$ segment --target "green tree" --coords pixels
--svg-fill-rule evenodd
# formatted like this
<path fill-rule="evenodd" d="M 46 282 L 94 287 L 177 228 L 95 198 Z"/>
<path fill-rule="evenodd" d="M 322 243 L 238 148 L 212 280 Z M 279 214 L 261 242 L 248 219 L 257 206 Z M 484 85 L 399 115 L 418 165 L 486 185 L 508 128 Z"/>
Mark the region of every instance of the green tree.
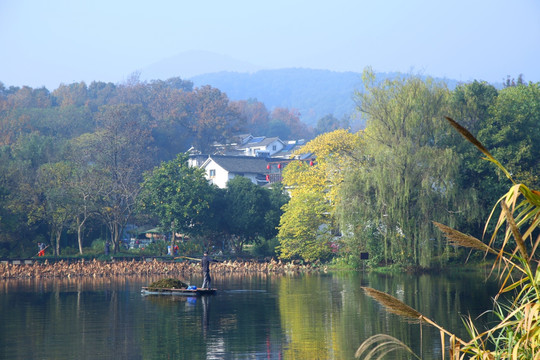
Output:
<path fill-rule="evenodd" d="M 504 193 L 502 188 L 499 192 L 500 183 L 494 170 L 486 165 L 476 151 L 463 141 L 459 134 L 449 129 L 445 143 L 448 147 L 452 148 L 460 159 L 458 174 L 455 181 L 460 188 L 467 189 L 471 198 L 475 198 L 475 205 L 470 208 L 467 218 L 459 217 L 456 226 L 469 233 L 481 236 L 484 228 L 484 219 L 490 213 L 491 205 Z M 491 117 L 490 110 L 498 97 L 498 92 L 495 87 L 485 82 L 474 81 L 467 84 L 461 84 L 452 91 L 450 99 L 449 114 L 460 121 L 474 136 L 478 135 L 479 131 L 485 127 Z"/>
<path fill-rule="evenodd" d="M 49 220 L 45 211 L 47 198 L 43 192 L 44 188 L 40 184 L 39 170 L 43 165 L 56 163 L 62 152 L 63 142 L 48 136 L 41 136 L 36 132 L 29 134 L 22 134 L 10 148 L 10 154 L 11 160 L 8 164 L 9 201 L 10 214 L 20 221 L 13 229 L 21 235 L 26 235 L 33 239 L 40 237 L 44 242 L 47 233 L 53 238 L 51 230 L 48 226 Z M 16 240 L 26 242 L 17 235 Z M 28 253 L 23 249 L 19 249 L 20 253 Z"/>
<path fill-rule="evenodd" d="M 540 188 L 540 177 L 537 170 L 540 165 L 540 142 L 537 137 L 540 132 L 540 83 L 529 83 L 528 85 L 520 84 L 502 89 L 490 110 L 490 117 L 478 135 L 478 139 L 491 149 L 494 157 L 506 164 L 506 168 L 511 172 L 516 181 L 529 184 L 535 188 Z M 497 189 L 497 193 L 502 195 L 504 192 L 503 183 Z M 504 177 L 499 171 L 499 178 Z"/>
<path fill-rule="evenodd" d="M 73 219 L 73 211 L 76 207 L 76 200 L 71 192 L 71 188 L 69 184 L 73 176 L 73 168 L 72 164 L 65 162 L 56 162 L 42 165 L 39 170 L 37 184 L 43 199 L 42 203 L 38 206 L 34 207 L 34 211 L 29 216 L 43 219 L 49 225 L 50 237 L 50 241 L 53 246 L 55 255 L 60 255 L 61 238 L 62 234 L 68 225 Z"/>
<path fill-rule="evenodd" d="M 223 211 L 224 221 L 224 231 L 228 236 L 230 243 L 238 254 L 242 253 L 244 245 L 255 242 L 258 238 L 267 236 L 270 232 L 271 224 L 267 223 L 266 213 L 271 209 L 270 192 L 267 190 L 253 183 L 249 179 L 239 176 L 230 180 L 227 184 L 224 197 L 225 207 Z"/>
<path fill-rule="evenodd" d="M 79 249 L 79 253 L 83 255 L 84 231 L 89 220 L 93 218 L 99 218 L 100 207 L 103 203 L 103 199 L 106 195 L 107 186 L 107 172 L 94 161 L 95 139 L 93 134 L 86 134 L 77 138 L 71 140 L 68 146 L 69 149 L 66 158 L 73 166 L 73 171 L 71 177 L 66 185 L 73 197 L 72 224 L 72 228 L 77 234 L 77 241 Z"/>
<path fill-rule="evenodd" d="M 341 120 L 337 119 L 334 115 L 328 114 L 317 121 L 316 131 L 317 135 L 333 131 L 339 129 L 346 129 L 350 127 L 349 121 L 346 117 Z"/>
<path fill-rule="evenodd" d="M 164 163 L 145 174 L 139 201 L 140 209 L 153 215 L 159 220 L 161 228 L 166 232 L 179 233 L 196 236 L 202 234 L 206 228 L 209 220 L 212 216 L 210 207 L 215 195 L 215 190 L 205 178 L 204 170 L 194 167 L 190 167 L 187 162 L 188 154 L 181 153 L 173 160 Z"/>
<path fill-rule="evenodd" d="M 427 267 L 433 265 L 433 260 L 450 251 L 431 224 L 431 220 L 438 219 L 455 225 L 456 215 L 465 216 L 468 204 L 462 200 L 464 191 L 456 186 L 455 180 L 458 168 L 458 157 L 442 143 L 446 130 L 443 117 L 447 110 L 449 92 L 444 84 L 438 84 L 429 79 L 423 81 L 420 77 L 412 76 L 397 78 L 376 83 L 369 70 L 364 73 L 365 91 L 357 94 L 359 110 L 365 114 L 367 120 L 366 137 L 366 153 L 369 157 L 368 165 L 358 168 L 350 174 L 355 180 L 345 182 L 351 185 L 345 193 L 349 201 L 348 208 L 364 222 L 350 229 L 355 234 L 365 233 L 365 226 L 376 228 L 383 238 L 383 257 L 386 261 Z"/>

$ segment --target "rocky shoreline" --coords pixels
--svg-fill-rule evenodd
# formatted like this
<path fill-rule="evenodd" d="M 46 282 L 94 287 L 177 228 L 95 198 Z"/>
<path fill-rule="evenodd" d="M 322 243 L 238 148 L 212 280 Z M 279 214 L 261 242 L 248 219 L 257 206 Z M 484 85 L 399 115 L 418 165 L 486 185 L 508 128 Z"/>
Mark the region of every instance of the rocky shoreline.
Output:
<path fill-rule="evenodd" d="M 77 262 L 58 261 L 50 263 L 46 261 L 42 263 L 36 262 L 29 264 L 18 264 L 4 263 L 0 264 L 0 279 L 60 278 L 85 277 L 109 277 L 123 275 L 178 275 L 185 276 L 201 272 L 200 264 L 196 262 L 172 262 L 154 260 L 150 261 L 117 261 L 81 260 Z M 250 273 L 269 273 L 276 274 L 327 271 L 325 266 L 315 266 L 308 264 L 297 264 L 293 262 L 282 262 L 273 259 L 265 262 L 249 261 L 226 261 L 213 264 L 211 270 L 213 274 Z"/>

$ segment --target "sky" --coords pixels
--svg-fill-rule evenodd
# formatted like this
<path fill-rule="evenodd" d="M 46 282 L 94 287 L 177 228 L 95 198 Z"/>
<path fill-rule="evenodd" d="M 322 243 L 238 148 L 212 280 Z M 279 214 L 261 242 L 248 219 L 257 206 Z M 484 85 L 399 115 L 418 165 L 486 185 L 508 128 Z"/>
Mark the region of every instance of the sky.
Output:
<path fill-rule="evenodd" d="M 187 52 L 205 51 L 250 64 L 257 69 L 304 68 L 360 72 L 369 65 L 377 72 L 393 72 L 414 73 L 463 81 L 482 80 L 498 84 L 509 75 L 516 78 L 521 73 L 526 81 L 540 82 L 540 0 L 458 0 L 448 1 L 426 0 L 271 0 L 170 0 L 129 0 L 0 0 L 0 81 L 6 86 L 46 87 L 52 91 L 62 83 L 102 81 L 122 82 L 135 72 Z M 177 76 L 184 78 L 195 74 L 187 66 Z"/>

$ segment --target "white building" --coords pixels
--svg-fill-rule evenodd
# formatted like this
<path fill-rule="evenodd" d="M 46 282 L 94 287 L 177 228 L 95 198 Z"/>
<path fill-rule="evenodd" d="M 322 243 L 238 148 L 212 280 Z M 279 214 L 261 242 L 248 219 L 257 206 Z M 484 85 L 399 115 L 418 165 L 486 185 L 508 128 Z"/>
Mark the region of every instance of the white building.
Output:
<path fill-rule="evenodd" d="M 243 152 L 243 155 L 247 156 L 251 156 L 270 157 L 279 152 L 286 146 L 278 137 L 274 137 L 268 138 L 262 136 L 260 137 L 252 137 L 246 142 L 237 147 L 236 150 Z"/>
<path fill-rule="evenodd" d="M 255 184 L 260 185 L 266 185 L 269 181 L 266 176 L 270 172 L 268 164 L 270 159 L 261 157 L 245 156 L 236 156 L 210 155 L 200 167 L 206 171 L 206 177 L 210 183 L 214 184 L 221 188 L 225 188 L 228 181 L 237 176 L 242 176 L 248 178 Z"/>

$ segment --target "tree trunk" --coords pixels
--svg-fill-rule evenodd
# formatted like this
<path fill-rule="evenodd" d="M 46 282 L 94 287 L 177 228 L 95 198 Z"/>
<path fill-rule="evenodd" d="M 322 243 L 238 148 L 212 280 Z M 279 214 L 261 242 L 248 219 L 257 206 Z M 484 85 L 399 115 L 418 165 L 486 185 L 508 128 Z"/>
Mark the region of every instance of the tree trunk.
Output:
<path fill-rule="evenodd" d="M 174 256 L 174 252 L 175 236 L 175 232 L 173 229 L 171 237 L 171 256 L 175 257 Z"/>
<path fill-rule="evenodd" d="M 77 236 L 79 249 L 79 253 L 82 255 L 83 254 L 82 239 L 82 227 L 84 226 L 85 220 L 81 221 L 78 215 L 77 218 Z"/>
<path fill-rule="evenodd" d="M 62 228 L 58 229 L 57 229 L 55 233 L 55 249 L 56 255 L 60 255 L 60 242 L 62 230 Z"/>

